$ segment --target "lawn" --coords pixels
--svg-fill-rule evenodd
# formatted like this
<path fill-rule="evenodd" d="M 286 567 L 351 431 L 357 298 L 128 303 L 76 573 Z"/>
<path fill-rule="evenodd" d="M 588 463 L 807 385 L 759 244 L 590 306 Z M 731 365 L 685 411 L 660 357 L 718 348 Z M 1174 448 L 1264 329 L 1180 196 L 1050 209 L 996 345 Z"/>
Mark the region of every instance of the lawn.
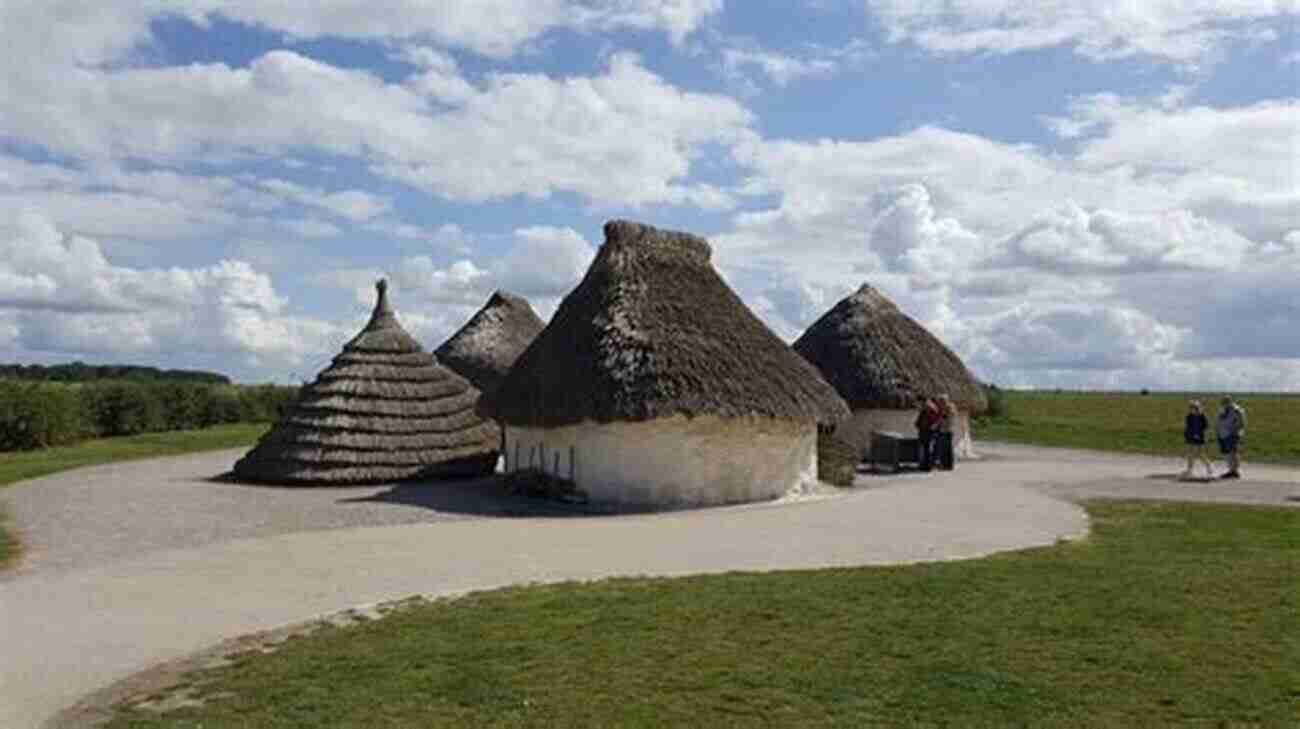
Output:
<path fill-rule="evenodd" d="M 241 654 L 229 665 L 190 674 L 186 686 L 208 703 L 160 714 L 126 706 L 109 725 L 113 729 L 289 727 L 811 727 L 1296 727 L 1300 712 L 1300 510 L 1128 502 L 1090 503 L 1094 531 L 1087 540 L 971 561 L 896 567 L 650 579 L 514 588 L 405 608 L 379 620 L 290 640 L 275 652 Z"/>
<path fill-rule="evenodd" d="M 1007 390 L 1004 394 L 1007 414 L 1003 417 L 976 422 L 974 429 L 976 439 L 1100 450 L 1121 451 L 1162 455 L 1181 454 L 1184 449 L 1182 433 L 1189 398 L 1198 398 L 1205 404 L 1212 429 L 1220 397 L 1214 394 L 1156 393 L 1145 395 L 1134 393 L 1087 393 Z M 1244 394 L 1236 397 L 1248 412 L 1248 425 L 1243 454 L 1246 461 L 1255 460 L 1300 465 L 1300 394 Z M 1212 439 L 1208 449 L 1215 450 Z"/>
<path fill-rule="evenodd" d="M 0 453 L 0 488 L 13 483 L 79 467 L 134 459 L 178 455 L 202 451 L 250 446 L 268 429 L 267 423 L 219 425 L 200 430 L 157 433 L 85 441 L 75 445 L 12 453 Z M 0 569 L 16 556 L 18 547 L 15 538 L 5 530 L 5 516 L 0 512 Z"/>
<path fill-rule="evenodd" d="M 269 427 L 267 423 L 238 424 L 220 425 L 198 430 L 164 432 L 84 441 L 74 445 L 11 453 L 0 453 L 0 487 L 14 483 L 78 467 L 144 458 L 161 457 L 211 450 L 251 446 Z"/>

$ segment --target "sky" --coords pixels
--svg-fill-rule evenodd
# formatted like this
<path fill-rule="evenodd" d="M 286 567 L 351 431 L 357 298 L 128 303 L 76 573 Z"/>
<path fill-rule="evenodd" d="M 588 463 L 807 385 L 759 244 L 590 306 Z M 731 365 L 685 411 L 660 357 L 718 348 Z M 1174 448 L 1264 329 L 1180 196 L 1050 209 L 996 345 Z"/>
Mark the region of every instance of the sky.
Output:
<path fill-rule="evenodd" d="M 1300 0 L 335 0 L 289 5 L 277 0 L 0 0 L 0 302 L 0 361 L 124 363 L 217 370 L 245 382 L 296 383 L 311 379 L 366 321 L 376 278 L 387 275 L 400 320 L 429 350 L 437 347 L 499 288 L 525 295 L 545 319 L 584 274 L 610 218 L 627 218 L 706 236 L 718 271 L 755 313 L 788 342 L 863 282 L 875 286 L 954 349 L 981 380 L 1014 387 L 1300 391 Z"/>

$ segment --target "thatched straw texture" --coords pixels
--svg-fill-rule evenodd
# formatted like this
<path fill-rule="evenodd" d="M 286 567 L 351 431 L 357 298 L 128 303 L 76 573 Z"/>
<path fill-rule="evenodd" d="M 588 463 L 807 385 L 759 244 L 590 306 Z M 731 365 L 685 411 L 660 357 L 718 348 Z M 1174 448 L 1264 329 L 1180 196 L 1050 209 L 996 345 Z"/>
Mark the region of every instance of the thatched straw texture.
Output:
<path fill-rule="evenodd" d="M 234 467 L 234 475 L 241 480 L 298 485 L 328 485 L 384 482 L 436 475 L 469 475 L 489 470 L 495 465 L 500 435 L 498 427 L 475 414 L 479 391 L 449 369 L 442 366 L 401 327 L 388 303 L 385 281 L 377 283 L 378 299 L 369 323 L 313 382 L 305 386 L 290 412 Z"/>
<path fill-rule="evenodd" d="M 606 240 L 583 280 L 563 301 L 551 321 L 518 360 L 498 389 L 483 398 L 481 411 L 507 425 L 551 427 L 582 422 L 640 421 L 674 415 L 759 416 L 830 423 L 847 416 L 846 406 L 814 368 L 798 356 L 753 315 L 710 265 L 711 247 L 700 237 L 618 220 L 605 225 Z"/>
<path fill-rule="evenodd" d="M 948 394 L 960 409 L 974 413 L 982 412 L 987 405 L 982 389 L 956 354 L 874 288 L 864 284 L 857 292 L 841 301 L 812 325 L 794 344 L 794 349 L 817 367 L 853 409 L 911 409 L 918 406 L 917 396 Z"/>
<path fill-rule="evenodd" d="M 440 363 L 450 368 L 483 392 L 490 392 L 497 387 L 518 358 L 543 329 L 545 325 L 524 298 L 498 290 L 469 321 L 434 352 Z"/>

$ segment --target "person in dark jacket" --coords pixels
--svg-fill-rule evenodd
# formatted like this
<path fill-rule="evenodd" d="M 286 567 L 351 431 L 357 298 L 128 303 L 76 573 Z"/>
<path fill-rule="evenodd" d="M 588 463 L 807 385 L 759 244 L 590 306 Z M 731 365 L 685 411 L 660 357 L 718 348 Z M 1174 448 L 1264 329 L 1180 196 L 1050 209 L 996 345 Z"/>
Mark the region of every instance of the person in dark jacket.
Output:
<path fill-rule="evenodd" d="M 942 394 L 937 403 L 939 417 L 936 442 L 937 459 L 942 470 L 953 470 L 955 464 L 954 441 L 954 430 L 958 417 L 958 412 L 955 405 L 947 394 Z"/>
<path fill-rule="evenodd" d="M 1213 472 L 1212 465 L 1205 453 L 1206 433 L 1209 426 L 1209 421 L 1203 410 L 1202 403 L 1193 399 L 1189 404 L 1189 410 L 1185 418 L 1184 439 L 1187 447 L 1186 468 L 1180 477 L 1184 479 L 1193 478 L 1194 466 L 1197 461 L 1203 463 L 1207 478 L 1213 478 Z"/>
<path fill-rule="evenodd" d="M 1219 477 L 1226 479 L 1240 479 L 1240 453 L 1241 443 L 1246 431 L 1246 414 L 1244 409 L 1229 396 L 1223 396 L 1221 403 L 1222 407 L 1216 421 L 1216 433 L 1220 450 L 1227 462 L 1228 470 Z"/>
<path fill-rule="evenodd" d="M 939 420 L 938 408 L 933 398 L 925 396 L 919 397 L 921 404 L 915 422 L 918 440 L 919 466 L 922 471 L 931 471 L 935 460 L 935 442 Z"/>

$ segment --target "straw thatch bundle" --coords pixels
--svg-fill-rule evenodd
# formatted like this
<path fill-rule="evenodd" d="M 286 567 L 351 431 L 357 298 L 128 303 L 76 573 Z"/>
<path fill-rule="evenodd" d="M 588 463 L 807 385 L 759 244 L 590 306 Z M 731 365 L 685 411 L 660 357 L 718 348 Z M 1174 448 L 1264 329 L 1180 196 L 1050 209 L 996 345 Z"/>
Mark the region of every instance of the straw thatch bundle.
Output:
<path fill-rule="evenodd" d="M 473 317 L 434 352 L 438 361 L 468 380 L 481 392 L 490 392 L 498 386 L 516 360 L 543 329 L 545 325 L 524 298 L 498 290 Z"/>
<path fill-rule="evenodd" d="M 369 322 L 313 382 L 305 386 L 289 413 L 234 467 L 235 478 L 252 481 L 304 485 L 375 483 L 435 475 L 468 475 L 490 471 L 495 465 L 499 443 L 499 428 L 474 413 L 479 391 L 449 369 L 442 366 L 401 327 L 387 301 L 386 281 L 377 282 L 378 300 Z"/>
<path fill-rule="evenodd" d="M 613 221 L 605 225 L 606 240 L 581 283 L 565 298 L 550 323 L 521 356 L 498 388 L 482 398 L 481 411 L 507 425 L 549 427 L 583 422 L 640 421 L 676 415 L 734 417 L 755 416 L 830 423 L 848 415 L 844 402 L 809 363 L 799 357 L 751 312 L 713 269 L 709 244 L 699 237 L 625 221 Z"/>
<path fill-rule="evenodd" d="M 986 401 L 981 387 L 956 354 L 874 288 L 864 284 L 857 292 L 841 301 L 812 325 L 794 344 L 794 350 L 816 366 L 855 411 L 878 408 L 904 410 L 919 407 L 918 396 L 948 394 L 959 409 L 969 413 L 980 413 L 986 408 Z"/>

